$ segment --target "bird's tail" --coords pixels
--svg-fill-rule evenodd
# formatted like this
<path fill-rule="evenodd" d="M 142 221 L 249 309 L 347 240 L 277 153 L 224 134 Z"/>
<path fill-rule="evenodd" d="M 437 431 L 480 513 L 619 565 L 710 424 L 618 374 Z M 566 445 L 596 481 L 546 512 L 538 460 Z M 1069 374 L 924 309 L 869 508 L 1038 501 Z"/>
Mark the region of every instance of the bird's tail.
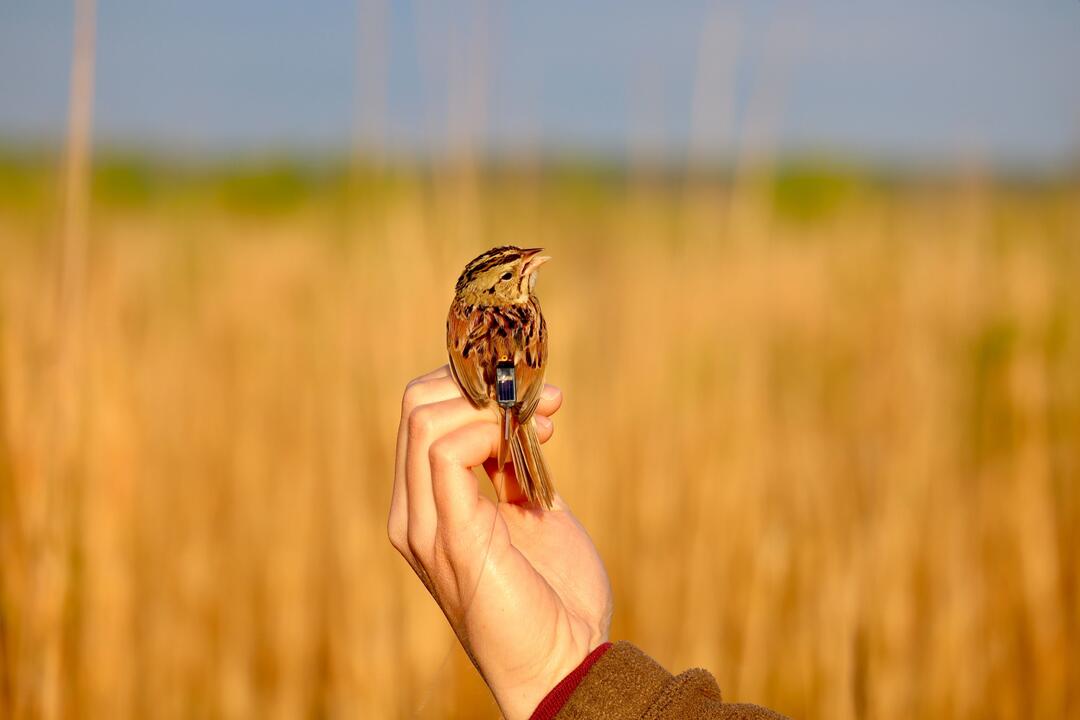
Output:
<path fill-rule="evenodd" d="M 511 422 L 511 428 L 509 442 L 504 438 L 500 444 L 498 459 L 501 468 L 508 459 L 512 460 L 518 483 L 527 501 L 538 504 L 545 509 L 551 509 L 554 499 L 554 492 L 536 433 L 531 420 L 525 423 L 519 423 L 515 417 Z"/>

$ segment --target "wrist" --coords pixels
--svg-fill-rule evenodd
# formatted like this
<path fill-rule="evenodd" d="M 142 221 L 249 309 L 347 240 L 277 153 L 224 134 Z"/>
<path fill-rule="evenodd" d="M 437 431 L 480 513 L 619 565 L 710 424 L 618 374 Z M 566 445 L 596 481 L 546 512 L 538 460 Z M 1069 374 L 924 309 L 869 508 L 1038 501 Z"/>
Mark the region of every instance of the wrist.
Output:
<path fill-rule="evenodd" d="M 603 654 L 601 650 L 610 646 L 606 634 L 601 637 L 592 637 L 584 644 L 575 643 L 561 651 L 553 652 L 528 676 L 514 681 L 489 684 L 502 713 L 507 720 L 531 720 L 545 700 L 575 675 L 583 665 L 591 665 L 590 658 L 595 652 L 594 660 Z M 574 688 L 584 674 L 581 670 L 581 677 L 577 677 Z M 565 694 L 572 693 L 573 686 Z M 555 711 L 562 706 L 560 702 Z"/>
<path fill-rule="evenodd" d="M 569 699 L 591 668 L 612 646 L 611 641 L 605 641 L 590 652 L 581 663 L 554 686 L 541 701 L 528 720 L 553 720 Z"/>

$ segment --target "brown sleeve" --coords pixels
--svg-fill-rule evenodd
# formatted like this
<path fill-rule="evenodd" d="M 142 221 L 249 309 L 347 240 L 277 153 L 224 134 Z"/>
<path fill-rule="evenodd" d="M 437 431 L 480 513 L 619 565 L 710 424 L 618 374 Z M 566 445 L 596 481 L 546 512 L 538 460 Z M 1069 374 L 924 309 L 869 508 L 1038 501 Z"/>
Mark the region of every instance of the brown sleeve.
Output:
<path fill-rule="evenodd" d="M 649 720 L 695 718 L 705 720 L 783 720 L 783 716 L 764 708 L 753 705 L 724 703 L 715 679 L 703 669 L 691 669 L 675 677 L 629 642 L 617 642 L 595 663 L 556 716 L 556 720 Z"/>

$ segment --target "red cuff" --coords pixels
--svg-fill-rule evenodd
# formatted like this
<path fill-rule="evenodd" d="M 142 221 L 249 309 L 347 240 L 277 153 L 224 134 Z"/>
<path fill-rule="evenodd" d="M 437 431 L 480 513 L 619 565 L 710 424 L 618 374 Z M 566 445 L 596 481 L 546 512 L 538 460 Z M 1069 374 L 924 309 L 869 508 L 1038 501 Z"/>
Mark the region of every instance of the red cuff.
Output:
<path fill-rule="evenodd" d="M 605 642 L 590 652 L 582 662 L 551 690 L 539 704 L 531 716 L 529 720 L 553 720 L 558 713 L 584 678 L 593 664 L 611 647 L 612 642 Z"/>

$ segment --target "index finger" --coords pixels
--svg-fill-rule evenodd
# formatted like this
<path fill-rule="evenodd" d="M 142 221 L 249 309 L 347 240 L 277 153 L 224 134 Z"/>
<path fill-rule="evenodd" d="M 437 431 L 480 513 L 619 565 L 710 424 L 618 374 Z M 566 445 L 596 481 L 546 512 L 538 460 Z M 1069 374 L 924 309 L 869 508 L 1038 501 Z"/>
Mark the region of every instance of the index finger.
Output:
<path fill-rule="evenodd" d="M 407 524 L 406 519 L 407 506 L 405 482 L 405 455 L 408 425 L 408 416 L 414 404 L 414 396 L 428 394 L 421 388 L 432 381 L 440 380 L 449 376 L 449 366 L 445 364 L 412 380 L 406 385 L 401 402 L 401 415 L 395 452 L 395 464 L 394 481 L 391 496 L 391 504 L 387 524 L 388 533 L 392 540 L 396 540 L 398 545 L 403 546 Z M 452 397 L 447 388 L 439 391 L 447 397 Z M 440 395 L 438 399 L 444 399 Z"/>
<path fill-rule="evenodd" d="M 437 368 L 419 376 L 408 382 L 406 386 L 406 389 L 417 383 L 439 378 L 444 377 L 449 375 L 449 367 L 447 363 Z"/>

